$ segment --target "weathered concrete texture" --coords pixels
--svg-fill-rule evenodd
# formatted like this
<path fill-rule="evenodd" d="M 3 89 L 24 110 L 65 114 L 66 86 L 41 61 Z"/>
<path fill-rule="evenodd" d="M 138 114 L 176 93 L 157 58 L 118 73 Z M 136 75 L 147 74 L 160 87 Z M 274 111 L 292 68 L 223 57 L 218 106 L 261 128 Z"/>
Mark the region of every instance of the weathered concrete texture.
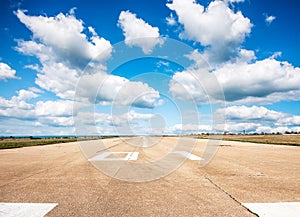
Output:
<path fill-rule="evenodd" d="M 199 161 L 186 160 L 183 165 L 169 175 L 154 181 L 137 183 L 121 181 L 110 177 L 102 173 L 93 166 L 82 153 L 77 143 L 73 143 L 5 150 L 0 150 L 0 202 L 59 203 L 47 216 L 255 216 L 240 203 L 281 202 L 300 201 L 300 161 L 300 147 L 278 146 L 225 141 L 211 162 L 204 167 L 199 167 Z M 173 150 L 179 138 L 165 138 L 158 141 L 146 148 L 143 147 L 145 138 L 131 138 L 136 146 L 131 146 L 127 139 L 106 139 L 104 143 L 107 149 L 97 151 L 132 152 L 139 151 L 138 162 L 150 162 L 162 157 Z M 202 157 L 207 141 L 203 140 L 194 141 L 190 139 L 191 143 L 196 144 L 192 154 Z M 136 172 L 128 171 L 128 177 Z M 91 150 L 89 158 L 94 156 Z M 98 141 L 91 141 L 95 146 Z M 146 138 L 149 142 L 152 138 Z"/>

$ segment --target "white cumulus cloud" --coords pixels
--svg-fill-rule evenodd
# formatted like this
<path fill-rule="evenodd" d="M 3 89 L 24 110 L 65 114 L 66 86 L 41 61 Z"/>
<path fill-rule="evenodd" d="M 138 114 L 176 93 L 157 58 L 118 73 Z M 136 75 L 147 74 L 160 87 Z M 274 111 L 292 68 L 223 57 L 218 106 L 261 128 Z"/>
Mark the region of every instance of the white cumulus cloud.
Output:
<path fill-rule="evenodd" d="M 122 11 L 119 16 L 118 24 L 120 28 L 121 28 L 125 37 L 125 43 L 130 46 L 136 46 L 141 47 L 144 53 L 147 54 L 151 53 L 155 46 L 158 45 L 162 45 L 163 41 L 160 37 L 159 31 L 158 27 L 154 27 L 149 24 L 142 19 L 141 18 L 137 18 L 136 14 L 132 13 L 129 11 Z"/>
<path fill-rule="evenodd" d="M 256 103 L 265 104 L 272 103 L 284 100 L 300 100 L 300 94 L 300 68 L 294 66 L 287 62 L 276 60 L 274 56 L 261 60 L 255 60 L 255 56 L 253 52 L 245 50 L 242 50 L 239 58 L 234 62 L 228 62 L 216 69 L 211 73 L 204 68 L 198 65 L 195 58 L 195 66 L 174 74 L 170 82 L 170 91 L 178 98 L 188 100 L 193 100 L 199 103 L 204 102 L 206 97 L 210 96 L 210 99 L 221 100 L 224 92 L 226 102 L 244 104 L 242 103 L 251 104 Z M 216 90 L 212 89 L 214 84 L 211 79 L 215 77 L 222 89 Z M 194 59 L 199 53 L 195 52 L 187 57 Z"/>
<path fill-rule="evenodd" d="M 8 79 L 20 79 L 19 77 L 15 76 L 16 72 L 16 70 L 12 69 L 8 64 L 1 62 L 0 63 L 0 80 L 2 80 L 6 81 Z"/>
<path fill-rule="evenodd" d="M 251 31 L 252 24 L 248 18 L 244 17 L 240 11 L 236 12 L 229 8 L 226 2 L 222 1 L 212 1 L 207 8 L 193 0 L 188 0 L 184 1 L 180 0 L 174 0 L 167 4 L 168 8 L 176 12 L 178 18 L 178 22 L 183 25 L 183 30 L 180 34 L 180 38 L 192 40 L 199 42 L 204 46 L 210 46 L 207 49 L 209 61 L 214 62 L 226 61 L 232 57 L 237 55 L 240 44 L 245 40 L 245 38 Z"/>
<path fill-rule="evenodd" d="M 47 101 L 38 101 L 35 106 L 35 112 L 38 117 L 43 117 L 41 116 L 50 117 L 68 117 L 72 116 L 73 102 L 73 101 L 64 100 L 60 100 L 52 101 L 54 100 L 51 100 Z"/>
<path fill-rule="evenodd" d="M 73 13 L 67 14 L 66 15 L 61 13 L 53 17 L 41 16 L 34 16 L 26 15 L 22 10 L 18 10 L 16 14 L 19 20 L 26 25 L 27 28 L 30 29 L 33 34 L 33 40 L 39 44 L 39 46 L 45 45 L 46 46 L 51 47 L 52 52 L 61 60 L 65 60 L 69 61 L 71 65 L 86 64 L 91 59 L 103 60 L 109 57 L 112 49 L 110 42 L 99 36 L 97 34 L 92 28 L 87 28 L 93 36 L 89 37 L 83 33 L 84 30 L 83 21 L 77 19 Z"/>
<path fill-rule="evenodd" d="M 240 101 L 240 103 L 253 103 L 261 101 L 261 103 L 271 103 L 289 98 L 289 95 L 293 97 L 295 92 L 299 93 L 300 89 L 299 85 L 300 79 L 300 68 L 294 66 L 287 62 L 277 60 L 273 58 L 268 58 L 263 60 L 259 60 L 249 64 L 244 62 L 240 63 L 229 63 L 218 69 L 214 73 L 224 90 L 224 93 L 227 101 Z M 294 98 L 294 100 L 298 100 L 299 98 Z"/>
<path fill-rule="evenodd" d="M 145 108 L 152 108 L 160 104 L 160 97 L 159 92 L 154 89 L 147 84 L 142 82 L 131 81 L 123 77 L 113 75 L 109 75 L 105 73 L 98 73 L 94 74 L 86 74 L 81 77 L 81 80 L 77 89 L 77 93 L 79 98 L 81 97 L 88 98 L 91 103 L 99 103 L 103 102 L 112 103 L 116 105 L 129 106 Z"/>
<path fill-rule="evenodd" d="M 0 97 L 0 116 L 2 117 L 15 118 L 24 119 L 28 118 L 33 119 L 35 115 L 34 112 L 34 105 L 30 103 L 27 102 L 27 101 L 37 97 L 39 95 L 29 90 L 22 89 L 17 92 L 17 95 L 14 96 L 9 99 L 7 99 Z"/>
<path fill-rule="evenodd" d="M 159 93 L 145 83 L 139 82 L 132 82 L 125 78 L 119 76 L 109 75 L 106 72 L 105 60 L 110 57 L 112 50 L 110 42 L 98 36 L 95 29 L 90 26 L 86 28 L 83 24 L 83 21 L 76 18 L 73 11 L 66 15 L 61 13 L 53 17 L 41 16 L 33 16 L 27 15 L 19 9 L 16 14 L 20 21 L 25 24 L 28 29 L 30 29 L 33 35 L 31 41 L 18 40 L 18 45 L 16 49 L 23 54 L 37 57 L 42 66 L 32 65 L 26 67 L 38 71 L 35 82 L 40 88 L 51 92 L 61 99 L 66 100 L 73 100 L 76 90 L 81 98 L 86 97 L 90 102 L 109 103 L 113 102 L 119 105 L 130 105 L 140 107 L 152 107 L 156 105 L 159 97 Z M 124 20 L 121 19 L 124 25 L 128 25 L 126 16 L 133 16 L 138 27 L 142 26 L 143 31 L 139 37 L 155 37 L 154 44 L 146 42 L 143 46 L 147 51 L 151 50 L 156 43 L 160 43 L 158 28 L 152 27 L 129 12 L 124 12 Z M 90 59 L 94 60 L 88 64 L 89 72 L 84 71 L 83 68 L 88 63 Z M 89 31 L 91 36 L 89 38 L 83 31 Z M 82 86 L 77 87 L 78 81 L 81 81 Z M 98 88 L 102 87 L 96 96 Z M 144 96 L 138 97 L 142 94 Z"/>
<path fill-rule="evenodd" d="M 166 21 L 169 26 L 172 26 L 177 25 L 176 19 L 175 18 L 172 13 L 171 13 L 169 17 L 166 18 Z"/>
<path fill-rule="evenodd" d="M 226 130 L 234 132 L 242 132 L 244 129 L 248 132 L 254 132 L 259 133 L 264 132 L 268 133 L 275 132 L 285 133 L 283 132 L 288 131 L 299 129 L 300 123 L 300 116 L 294 115 L 289 114 L 268 109 L 262 106 L 250 106 L 252 107 L 244 106 L 232 106 L 222 109 L 220 109 L 216 112 L 226 113 Z"/>
<path fill-rule="evenodd" d="M 271 16 L 265 15 L 265 16 L 265 21 L 269 26 L 276 18 L 277 17 L 270 15 Z"/>
<path fill-rule="evenodd" d="M 74 96 L 76 85 L 83 70 L 82 70 L 91 59 L 98 62 L 97 67 L 101 66 L 103 67 L 103 61 L 107 59 L 110 56 L 112 48 L 109 41 L 99 37 L 93 28 L 88 28 L 92 35 L 89 39 L 83 32 L 85 28 L 82 21 L 77 19 L 73 13 L 65 15 L 61 13 L 53 17 L 41 16 L 33 16 L 27 15 L 19 9 L 16 14 L 20 21 L 25 24 L 27 28 L 31 30 L 32 34 L 32 40 L 28 41 L 18 40 L 17 51 L 26 55 L 37 57 L 42 65 L 40 66 L 26 66 L 38 72 L 35 82 L 38 86 L 45 90 L 52 92 L 62 99 L 72 99 Z"/>
<path fill-rule="evenodd" d="M 229 3 L 240 3 L 246 1 L 244 0 L 224 0 L 224 2 Z"/>
<path fill-rule="evenodd" d="M 272 121 L 276 121 L 286 116 L 284 113 L 277 112 L 272 110 L 270 110 L 262 106 L 250 106 L 252 107 L 244 106 L 230 106 L 232 107 L 227 107 L 225 110 L 226 115 L 229 120 L 248 120 L 246 121 L 253 120 L 259 120 Z"/>
<path fill-rule="evenodd" d="M 212 126 L 208 125 L 189 124 L 188 124 L 176 124 L 172 126 L 167 128 L 166 131 L 167 133 L 176 134 L 190 134 L 195 133 L 193 134 L 202 133 L 207 133 L 212 132 Z"/>

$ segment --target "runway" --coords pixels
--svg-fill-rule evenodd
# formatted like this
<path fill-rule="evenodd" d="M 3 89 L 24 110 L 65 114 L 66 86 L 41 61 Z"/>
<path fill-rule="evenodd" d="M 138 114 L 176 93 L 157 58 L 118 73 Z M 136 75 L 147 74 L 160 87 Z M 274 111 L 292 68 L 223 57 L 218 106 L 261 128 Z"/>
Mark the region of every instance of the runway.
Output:
<path fill-rule="evenodd" d="M 251 208 L 251 204 L 293 202 L 300 202 L 300 162 L 300 147 L 222 141 L 214 157 L 205 167 L 200 167 L 205 157 L 204 151 L 207 145 L 207 140 L 185 139 L 183 145 L 186 149 L 175 149 L 180 137 L 133 137 L 131 138 L 116 138 L 101 140 L 87 141 L 83 147 L 87 148 L 83 154 L 77 142 L 71 143 L 13 149 L 0 150 L 0 203 L 30 203 L 57 204 L 45 216 L 256 216 Z M 167 166 L 151 167 L 140 167 L 161 159 L 160 163 L 170 162 L 162 160 L 170 155 L 171 162 L 176 163 L 184 159 L 183 163 L 164 176 L 160 176 Z M 145 183 L 141 177 L 153 178 Z M 94 166 L 98 165 L 105 170 L 101 172 Z M 114 173 L 114 177 L 109 176 Z"/>

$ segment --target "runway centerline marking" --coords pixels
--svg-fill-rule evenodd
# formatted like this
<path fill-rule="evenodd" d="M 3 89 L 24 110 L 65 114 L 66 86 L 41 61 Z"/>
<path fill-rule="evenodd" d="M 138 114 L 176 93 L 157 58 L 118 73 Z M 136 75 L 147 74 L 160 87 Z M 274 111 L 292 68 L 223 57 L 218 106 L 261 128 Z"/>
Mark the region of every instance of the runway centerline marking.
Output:
<path fill-rule="evenodd" d="M 148 145 L 146 141 L 145 137 L 143 137 L 143 142 L 142 147 L 148 147 Z"/>
<path fill-rule="evenodd" d="M 201 161 L 199 160 L 204 160 L 204 159 L 198 156 L 188 152 L 184 151 L 176 151 L 171 153 L 174 153 L 182 155 L 182 156 L 187 158 L 191 160 L 197 160 Z"/>
<path fill-rule="evenodd" d="M 89 159 L 89 161 L 115 161 L 122 160 L 129 161 L 127 160 L 134 161 L 138 159 L 139 152 L 104 152 L 100 154 L 95 156 L 95 157 Z M 112 155 L 123 155 L 121 154 L 126 154 L 126 156 L 124 157 L 109 157 Z"/>
<path fill-rule="evenodd" d="M 87 160 L 92 161 L 122 161 L 120 160 L 129 161 L 134 161 L 138 160 L 139 152 L 116 152 L 106 151 Z M 204 160 L 204 159 L 194 154 L 190 153 L 186 151 L 175 151 L 170 153 L 177 154 L 178 154 L 190 160 L 197 161 L 199 161 Z"/>

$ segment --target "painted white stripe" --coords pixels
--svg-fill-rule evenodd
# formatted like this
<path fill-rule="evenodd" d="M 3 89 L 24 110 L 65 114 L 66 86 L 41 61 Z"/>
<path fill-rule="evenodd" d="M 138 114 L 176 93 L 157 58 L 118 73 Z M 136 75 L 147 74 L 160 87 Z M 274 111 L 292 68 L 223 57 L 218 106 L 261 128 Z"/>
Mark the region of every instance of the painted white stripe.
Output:
<path fill-rule="evenodd" d="M 148 147 L 148 145 L 146 141 L 145 137 L 143 137 L 143 142 L 142 147 Z"/>
<path fill-rule="evenodd" d="M 138 158 L 139 152 L 132 152 L 128 154 L 125 158 L 125 160 L 137 160 Z"/>
<path fill-rule="evenodd" d="M 89 161 L 107 161 L 124 160 L 137 160 L 138 158 L 139 152 L 104 152 L 94 157 L 89 159 Z M 118 157 L 113 157 L 115 158 L 108 157 L 111 155 L 117 155 L 119 154 L 127 154 L 126 156 L 122 158 Z"/>
<path fill-rule="evenodd" d="M 201 161 L 199 160 L 204 160 L 204 159 L 198 156 L 185 151 L 174 151 L 176 152 L 172 152 L 174 153 L 182 155 L 182 156 L 187 158 L 191 160 L 197 160 Z"/>
<path fill-rule="evenodd" d="M 276 203 L 242 203 L 243 206 L 247 207 L 247 208 L 261 217 L 299 217 L 300 215 L 300 202 L 278 202 Z"/>
<path fill-rule="evenodd" d="M 0 203 L 0 217 L 42 217 L 44 216 L 56 206 L 59 205 L 56 203 Z"/>

